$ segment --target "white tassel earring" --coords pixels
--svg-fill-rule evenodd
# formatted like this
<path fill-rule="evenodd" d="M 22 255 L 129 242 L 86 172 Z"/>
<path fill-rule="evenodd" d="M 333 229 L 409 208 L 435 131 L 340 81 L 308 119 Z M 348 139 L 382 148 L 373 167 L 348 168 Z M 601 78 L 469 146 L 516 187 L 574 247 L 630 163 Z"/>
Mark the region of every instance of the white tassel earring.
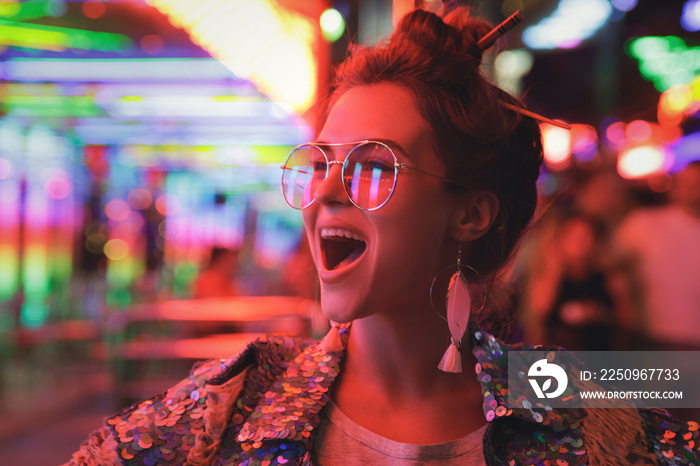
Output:
<path fill-rule="evenodd" d="M 350 325 L 351 324 L 339 324 L 331 321 L 331 328 L 319 343 L 319 345 L 326 353 L 342 351 L 345 349 L 344 343 L 341 334 L 346 332 Z"/>
<path fill-rule="evenodd" d="M 461 244 L 459 244 L 456 270 L 450 277 L 445 298 L 446 318 L 437 311 L 433 298 L 435 285 L 443 274 L 455 266 L 450 266 L 439 273 L 434 279 L 430 289 L 431 304 L 441 318 L 447 321 L 451 337 L 451 341 L 438 366 L 441 371 L 455 373 L 462 372 L 461 350 L 462 340 L 467 329 L 472 307 L 472 302 L 476 297 L 470 293 L 470 284 L 481 281 L 478 272 L 472 268 L 461 263 Z M 472 275 L 473 280 L 468 280 L 466 275 Z M 485 299 L 482 286 L 482 293 Z"/>

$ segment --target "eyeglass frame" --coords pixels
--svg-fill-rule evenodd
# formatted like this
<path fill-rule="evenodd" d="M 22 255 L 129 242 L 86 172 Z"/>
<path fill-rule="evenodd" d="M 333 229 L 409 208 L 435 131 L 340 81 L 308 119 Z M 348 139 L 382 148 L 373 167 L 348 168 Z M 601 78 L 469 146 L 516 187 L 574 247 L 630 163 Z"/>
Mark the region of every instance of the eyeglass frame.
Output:
<path fill-rule="evenodd" d="M 286 164 L 294 152 L 305 146 L 313 147 L 319 150 L 326 160 L 326 170 L 323 181 L 328 179 L 331 164 L 341 164 L 341 178 L 346 196 L 355 207 L 365 211 L 374 211 L 379 209 L 385 205 L 392 197 L 398 179 L 399 169 L 404 169 L 430 176 L 466 189 L 471 189 L 471 187 L 439 175 L 415 168 L 398 161 L 395 150 L 388 143 L 377 140 L 361 140 L 357 141 L 344 143 L 323 143 L 309 142 L 300 144 L 293 148 L 288 155 L 285 162 L 279 166 L 283 171 L 282 175 L 281 186 L 283 197 L 286 203 L 291 207 L 297 210 L 302 210 L 311 206 L 316 200 L 316 195 L 306 206 L 300 207 L 296 207 L 290 204 L 284 192 L 284 170 L 292 170 Z M 371 208 L 366 208 L 359 205 L 353 200 L 347 189 L 344 173 L 347 162 L 351 153 L 359 147 L 366 144 L 377 144 L 386 148 L 391 154 L 394 159 L 394 176 L 392 185 L 388 196 L 382 203 L 375 207 Z M 347 153 L 343 160 L 330 160 L 322 147 L 332 147 L 349 146 L 353 146 Z"/>

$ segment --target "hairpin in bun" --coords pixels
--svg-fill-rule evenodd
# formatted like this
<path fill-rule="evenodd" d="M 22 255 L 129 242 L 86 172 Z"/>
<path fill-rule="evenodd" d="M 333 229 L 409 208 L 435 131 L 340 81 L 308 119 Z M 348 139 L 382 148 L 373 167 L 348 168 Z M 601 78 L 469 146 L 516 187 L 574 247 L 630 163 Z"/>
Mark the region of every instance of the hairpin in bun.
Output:
<path fill-rule="evenodd" d="M 484 51 L 493 45 L 496 40 L 523 20 L 519 9 L 515 12 L 481 38 L 477 43 L 477 46 L 480 51 Z M 570 130 L 571 126 L 545 117 L 504 101 L 498 100 L 500 105 L 508 109 L 528 117 L 560 127 L 564 129 Z"/>

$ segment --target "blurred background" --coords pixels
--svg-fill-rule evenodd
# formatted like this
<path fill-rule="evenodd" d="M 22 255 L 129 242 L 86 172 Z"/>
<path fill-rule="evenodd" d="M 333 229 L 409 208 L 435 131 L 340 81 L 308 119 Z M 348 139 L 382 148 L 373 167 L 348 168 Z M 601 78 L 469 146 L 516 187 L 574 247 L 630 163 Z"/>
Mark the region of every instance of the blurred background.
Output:
<path fill-rule="evenodd" d="M 401 0 L 0 0 L 0 464 L 56 464 L 66 460 L 100 419 L 133 400 L 159 392 L 184 376 L 193 361 L 235 353 L 248 339 L 269 331 L 317 337 L 327 328 L 315 304 L 316 284 L 298 212 L 286 206 L 279 192 L 280 165 L 292 147 L 313 138 L 317 96 L 326 88 L 332 67 L 344 58 L 349 42 L 371 44 L 391 32 L 394 20 L 415 7 L 438 9 L 441 1 Z M 693 281 L 700 273 L 700 167 L 689 163 L 700 158 L 700 36 L 700 0 L 474 0 L 469 4 L 493 25 L 520 8 L 525 19 L 485 57 L 484 70 L 499 86 L 523 98 L 532 110 L 572 125 L 571 132 L 543 122 L 546 164 L 539 182 L 544 206 L 507 278 L 519 284 L 502 301 L 518 309 L 518 323 L 510 338 L 582 349 L 700 349 L 700 296 Z"/>

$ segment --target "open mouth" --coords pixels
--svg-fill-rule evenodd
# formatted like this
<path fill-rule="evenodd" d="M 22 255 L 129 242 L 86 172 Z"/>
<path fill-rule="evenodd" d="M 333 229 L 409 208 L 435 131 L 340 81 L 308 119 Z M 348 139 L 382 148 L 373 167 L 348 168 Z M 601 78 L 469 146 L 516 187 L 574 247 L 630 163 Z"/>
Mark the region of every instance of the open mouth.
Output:
<path fill-rule="evenodd" d="M 331 228 L 325 228 L 321 230 L 321 249 L 325 268 L 328 270 L 334 270 L 342 266 L 348 265 L 356 260 L 362 255 L 366 248 L 366 243 L 356 234 L 347 230 Z"/>

